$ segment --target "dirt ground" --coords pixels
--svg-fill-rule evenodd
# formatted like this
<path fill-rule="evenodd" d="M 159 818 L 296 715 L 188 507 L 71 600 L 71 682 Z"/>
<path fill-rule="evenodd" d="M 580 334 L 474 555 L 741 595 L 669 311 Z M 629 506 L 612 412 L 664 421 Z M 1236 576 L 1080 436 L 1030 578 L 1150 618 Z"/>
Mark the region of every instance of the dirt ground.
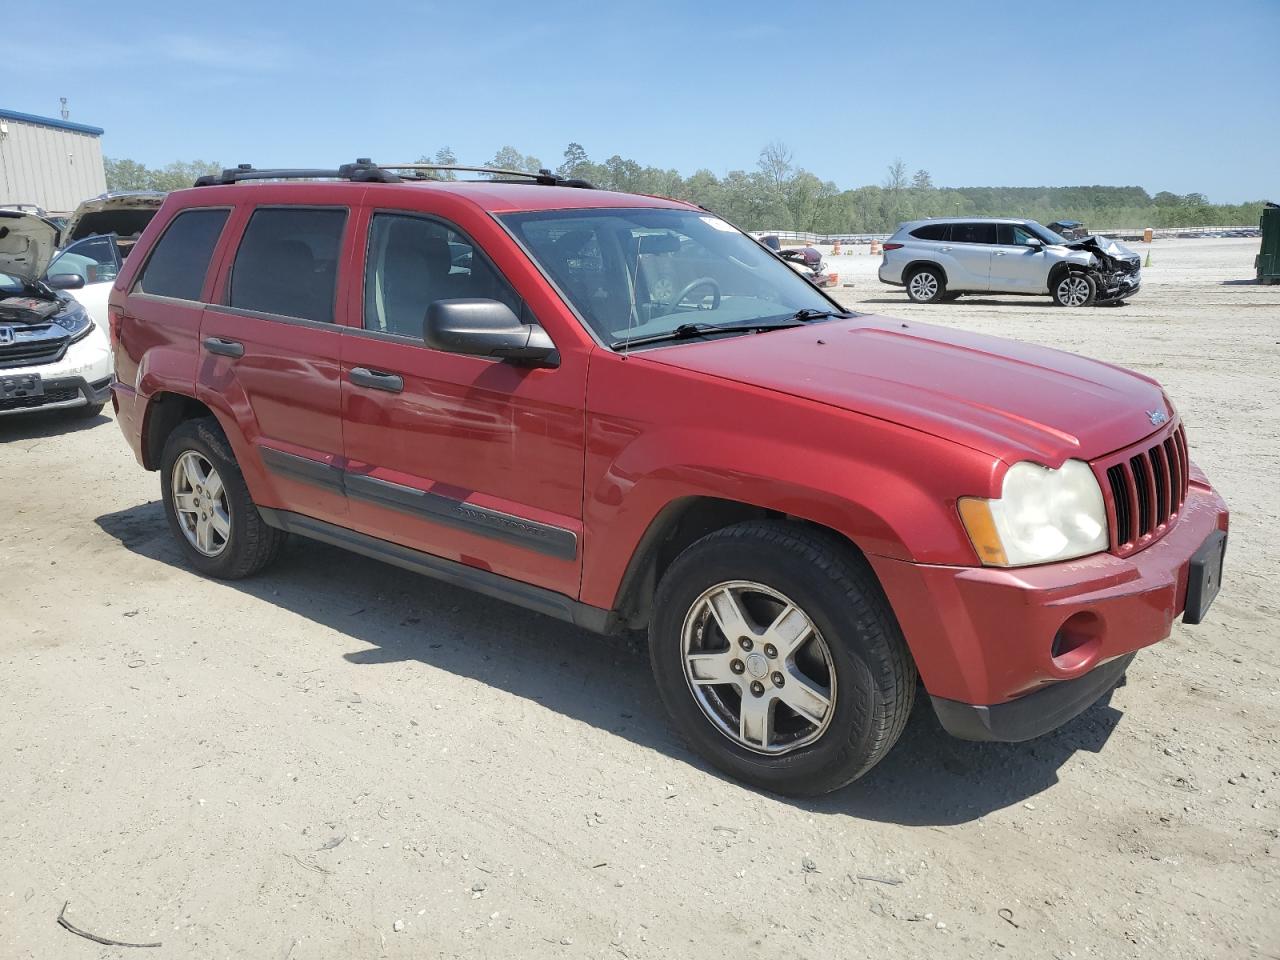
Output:
<path fill-rule="evenodd" d="M 973 298 L 922 308 L 874 280 L 878 259 L 862 253 L 833 260 L 853 287 L 838 294 L 857 308 L 994 332 L 1102 357 L 1161 378 L 1186 420 L 1192 452 L 1234 509 L 1225 585 L 1207 621 L 1138 656 L 1122 689 L 1055 734 L 1021 745 L 975 745 L 946 738 L 923 703 L 891 757 L 857 785 L 817 802 L 792 802 L 743 788 L 704 767 L 669 730 L 638 643 L 608 639 L 315 543 L 295 539 L 269 574 L 234 585 L 202 579 L 181 566 L 158 504 L 158 478 L 139 469 L 109 418 L 78 424 L 53 416 L 0 419 L 0 958 L 136 957 L 140 951 L 94 945 L 57 926 L 58 913 L 102 937 L 164 943 L 153 958 L 529 957 L 534 958 L 845 957 L 1184 958 L 1280 956 L 1280 705 L 1277 701 L 1280 544 L 1280 288 L 1248 284 L 1257 240 L 1158 241 L 1142 294 L 1124 308 L 1062 311 L 1045 299 Z"/>

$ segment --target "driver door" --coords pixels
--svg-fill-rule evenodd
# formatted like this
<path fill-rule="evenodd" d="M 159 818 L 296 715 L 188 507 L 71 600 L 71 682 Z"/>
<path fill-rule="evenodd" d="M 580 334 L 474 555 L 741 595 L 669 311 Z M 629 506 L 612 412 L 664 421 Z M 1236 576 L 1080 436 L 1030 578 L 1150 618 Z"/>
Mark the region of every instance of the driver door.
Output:
<path fill-rule="evenodd" d="M 1042 246 L 1029 244 L 1029 240 L 1038 240 L 1029 230 L 1017 224 L 997 224 L 997 244 L 993 247 L 990 272 L 990 289 L 994 291 L 1018 293 L 1042 293 L 1046 290 L 1048 269 L 1047 258 Z"/>
<path fill-rule="evenodd" d="M 504 301 L 521 319 L 534 320 L 529 304 L 479 245 L 450 221 L 423 214 L 371 209 L 361 227 L 366 248 L 354 262 L 364 265 L 363 293 L 343 334 L 341 400 L 351 526 L 368 535 L 575 597 L 580 586 L 587 354 L 563 348 L 559 367 L 539 368 L 429 349 L 421 336 L 427 306 L 436 299 L 480 298 Z"/>

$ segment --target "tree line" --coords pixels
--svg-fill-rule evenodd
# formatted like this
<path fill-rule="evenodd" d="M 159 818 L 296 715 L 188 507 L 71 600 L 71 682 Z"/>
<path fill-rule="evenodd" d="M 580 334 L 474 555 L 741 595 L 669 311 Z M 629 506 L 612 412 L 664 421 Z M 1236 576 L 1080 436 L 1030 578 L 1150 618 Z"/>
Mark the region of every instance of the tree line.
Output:
<path fill-rule="evenodd" d="M 774 140 L 761 149 L 754 170 L 733 170 L 721 176 L 703 168 L 686 177 L 675 169 L 644 165 L 616 154 L 603 161 L 592 160 L 582 145 L 570 142 L 555 168 L 509 145 L 478 165 L 531 172 L 549 168 L 561 176 L 585 180 L 602 189 L 666 196 L 694 202 L 748 230 L 771 229 L 823 233 L 888 233 L 902 221 L 943 216 L 1017 216 L 1048 222 L 1061 219 L 1077 219 L 1093 227 L 1164 227 L 1255 224 L 1264 202 L 1213 204 L 1201 193 L 1179 195 L 1166 191 L 1152 195 L 1139 186 L 1005 187 L 937 187 L 926 169 L 911 170 L 900 158 L 889 164 L 882 182 L 845 190 L 801 167 L 786 144 Z M 108 190 L 171 190 L 191 186 L 199 175 L 219 172 L 221 164 L 201 161 L 177 162 L 155 169 L 128 159 L 105 159 Z M 461 162 L 447 145 L 418 158 L 420 163 L 457 164 Z M 443 171 L 437 175 L 450 180 L 454 175 Z"/>

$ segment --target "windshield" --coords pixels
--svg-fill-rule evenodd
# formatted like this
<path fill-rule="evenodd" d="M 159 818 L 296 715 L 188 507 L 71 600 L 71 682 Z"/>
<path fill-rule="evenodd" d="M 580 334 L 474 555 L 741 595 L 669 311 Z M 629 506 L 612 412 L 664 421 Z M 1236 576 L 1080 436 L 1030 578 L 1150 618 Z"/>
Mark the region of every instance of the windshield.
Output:
<path fill-rule="evenodd" d="M 1046 227 L 1033 221 L 1027 221 L 1026 225 L 1028 229 L 1032 230 L 1036 235 L 1046 243 L 1052 245 L 1061 245 L 1066 244 L 1070 241 Z"/>
<path fill-rule="evenodd" d="M 659 335 L 688 324 L 736 327 L 789 317 L 802 310 L 830 313 L 839 309 L 782 261 L 728 223 L 702 211 L 671 209 L 625 209 L 551 210 L 501 216 L 513 234 L 602 340 L 610 344 Z"/>

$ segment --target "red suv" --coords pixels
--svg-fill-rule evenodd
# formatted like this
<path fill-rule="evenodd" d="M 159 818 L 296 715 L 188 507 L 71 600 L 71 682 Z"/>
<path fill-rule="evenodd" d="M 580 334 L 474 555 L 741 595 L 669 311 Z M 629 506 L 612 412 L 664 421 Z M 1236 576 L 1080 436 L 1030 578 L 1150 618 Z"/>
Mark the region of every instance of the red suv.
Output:
<path fill-rule="evenodd" d="M 290 533 L 343 547 L 601 632 L 647 628 L 658 689 L 678 728 L 707 759 L 740 779 L 787 794 L 833 790 L 868 771 L 900 736 L 921 680 L 943 727 L 963 739 L 1024 740 L 1060 726 L 1118 682 L 1138 649 L 1166 638 L 1176 617 L 1198 623 L 1218 589 L 1229 514 L 1190 456 L 1182 423 L 1159 385 L 1147 377 L 1066 353 L 918 323 L 850 313 L 736 228 L 701 208 L 666 199 L 600 191 L 546 174 L 451 183 L 362 161 L 332 171 L 231 170 L 169 196 L 126 263 L 109 299 L 118 422 L 143 467 L 159 471 L 168 523 L 191 565 L 212 577 L 241 578 L 265 568 Z"/>

